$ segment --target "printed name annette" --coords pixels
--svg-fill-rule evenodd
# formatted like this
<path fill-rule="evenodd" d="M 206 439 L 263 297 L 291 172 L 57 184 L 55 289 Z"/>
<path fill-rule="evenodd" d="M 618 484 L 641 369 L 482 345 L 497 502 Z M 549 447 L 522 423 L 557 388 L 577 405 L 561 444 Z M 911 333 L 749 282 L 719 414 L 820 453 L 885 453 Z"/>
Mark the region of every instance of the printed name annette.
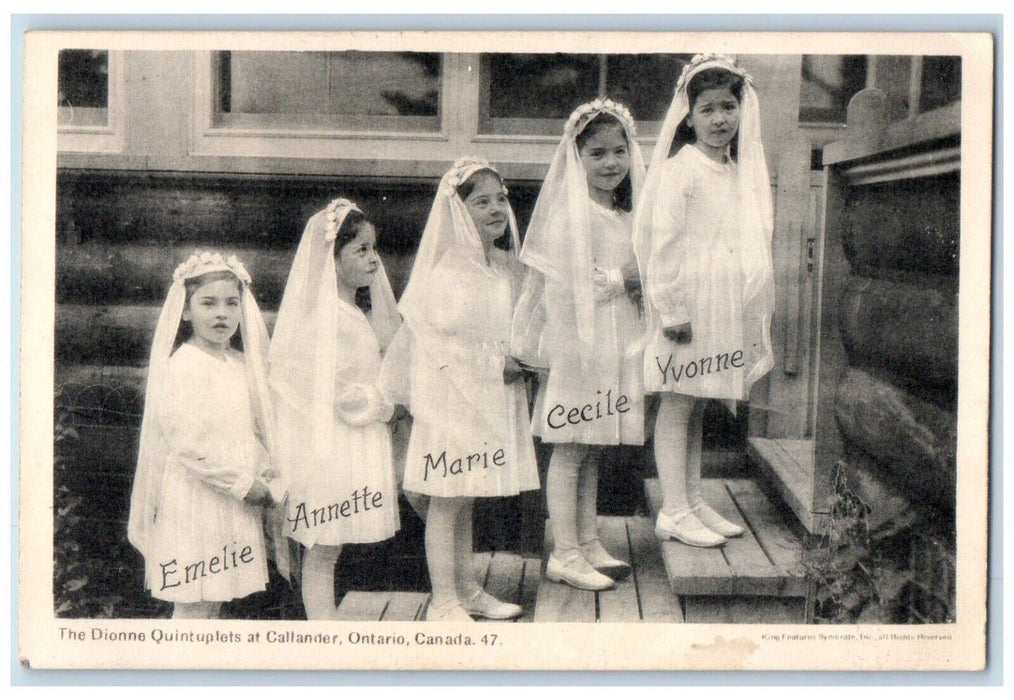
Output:
<path fill-rule="evenodd" d="M 132 642 L 161 644 L 166 643 L 201 644 L 256 644 L 260 643 L 279 644 L 316 644 L 340 646 L 346 643 L 353 646 L 493 646 L 500 644 L 497 634 L 437 634 L 422 632 L 411 634 L 378 634 L 370 632 L 351 631 L 346 633 L 329 633 L 323 632 L 305 633 L 288 630 L 272 630 L 243 633 L 232 631 L 193 632 L 154 627 L 149 631 L 120 631 L 97 627 L 93 627 L 89 630 L 78 630 L 67 627 L 58 627 L 60 640 L 78 642 Z"/>
<path fill-rule="evenodd" d="M 325 507 L 315 508 L 308 510 L 305 503 L 298 504 L 295 515 L 287 520 L 292 526 L 292 532 L 296 531 L 301 523 L 307 529 L 327 523 L 339 518 L 347 518 L 360 513 L 383 507 L 383 497 L 381 491 L 371 492 L 368 486 L 364 485 L 361 490 L 356 488 L 349 498 L 343 501 L 329 504 Z"/>

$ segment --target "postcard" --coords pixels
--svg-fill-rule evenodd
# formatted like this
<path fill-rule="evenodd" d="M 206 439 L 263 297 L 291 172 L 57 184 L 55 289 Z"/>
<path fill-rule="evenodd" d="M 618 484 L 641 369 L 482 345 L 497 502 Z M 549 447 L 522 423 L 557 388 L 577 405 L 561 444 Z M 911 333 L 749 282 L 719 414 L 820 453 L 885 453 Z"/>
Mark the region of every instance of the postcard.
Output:
<path fill-rule="evenodd" d="M 27 669 L 720 670 L 979 670 L 986 662 L 994 51 L 991 35 L 966 33 L 440 32 L 28 32 L 24 36 L 23 224 L 21 229 L 19 659 Z"/>

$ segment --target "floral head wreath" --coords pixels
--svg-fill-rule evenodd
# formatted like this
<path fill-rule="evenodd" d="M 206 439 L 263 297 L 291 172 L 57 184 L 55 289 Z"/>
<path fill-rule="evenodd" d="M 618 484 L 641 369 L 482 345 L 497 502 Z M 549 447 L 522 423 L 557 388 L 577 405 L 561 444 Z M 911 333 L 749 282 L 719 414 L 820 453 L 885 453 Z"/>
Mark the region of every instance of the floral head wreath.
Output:
<path fill-rule="evenodd" d="M 710 68 L 721 68 L 742 77 L 747 82 L 752 84 L 753 80 L 751 75 L 737 65 L 734 59 L 726 55 L 710 53 L 708 54 L 697 54 L 683 69 L 676 85 L 676 92 L 685 91 L 687 84 L 692 77 L 702 70 Z"/>
<path fill-rule="evenodd" d="M 211 272 L 224 271 L 232 272 L 245 285 L 250 285 L 252 280 L 244 265 L 233 255 L 226 257 L 217 252 L 205 251 L 195 251 L 189 258 L 178 266 L 172 275 L 175 283 L 198 277 Z"/>
<path fill-rule="evenodd" d="M 489 170 L 499 175 L 498 171 L 485 159 L 473 156 L 466 156 L 455 161 L 452 167 L 442 178 L 442 185 L 443 193 L 447 196 L 453 196 L 457 194 L 457 188 L 476 172 L 480 170 Z"/>
<path fill-rule="evenodd" d="M 632 137 L 636 132 L 633 118 L 629 110 L 623 105 L 608 99 L 598 98 L 590 102 L 580 105 L 570 116 L 564 128 L 564 134 L 572 138 L 581 133 L 590 121 L 599 114 L 605 112 L 617 118 Z"/>
<path fill-rule="evenodd" d="M 336 198 L 330 202 L 326 210 L 326 225 L 324 233 L 324 240 L 330 243 L 336 239 L 338 231 L 349 212 L 354 211 L 358 211 L 362 213 L 356 204 L 349 200 L 344 198 Z"/>

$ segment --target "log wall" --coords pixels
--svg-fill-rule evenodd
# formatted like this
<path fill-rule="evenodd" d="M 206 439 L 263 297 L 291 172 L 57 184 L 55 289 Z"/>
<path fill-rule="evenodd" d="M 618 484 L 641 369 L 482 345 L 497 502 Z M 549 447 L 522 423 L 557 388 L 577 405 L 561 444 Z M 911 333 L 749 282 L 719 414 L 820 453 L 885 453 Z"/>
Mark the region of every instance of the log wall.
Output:
<path fill-rule="evenodd" d="M 838 324 L 848 363 L 842 375 L 835 377 L 833 407 L 847 463 L 863 472 L 863 479 L 881 482 L 885 493 L 900 494 L 909 502 L 930 505 L 944 512 L 953 512 L 956 480 L 957 310 L 957 260 L 959 245 L 959 172 L 950 172 L 928 176 L 898 174 L 886 182 L 867 184 L 849 182 L 847 167 L 843 167 L 842 220 L 827 234 L 839 236 L 849 268 L 838 307 Z M 892 159 L 898 155 L 887 153 L 869 158 L 864 165 Z"/>

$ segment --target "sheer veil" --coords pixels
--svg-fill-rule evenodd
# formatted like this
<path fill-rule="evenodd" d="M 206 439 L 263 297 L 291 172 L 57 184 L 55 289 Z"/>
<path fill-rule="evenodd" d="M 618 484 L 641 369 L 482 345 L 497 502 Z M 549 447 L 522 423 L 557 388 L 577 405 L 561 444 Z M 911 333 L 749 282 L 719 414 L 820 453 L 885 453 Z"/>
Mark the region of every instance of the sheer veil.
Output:
<path fill-rule="evenodd" d="M 279 425 L 283 427 L 278 436 L 278 465 L 284 477 L 308 469 L 314 464 L 324 468 L 332 461 L 334 418 L 339 379 L 348 375 L 355 359 L 345 354 L 349 344 L 340 341 L 342 333 L 358 331 L 351 327 L 360 312 L 339 299 L 334 251 L 336 236 L 349 213 L 362 211 L 350 200 L 339 198 L 311 217 L 305 228 L 291 268 L 278 314 L 269 353 L 270 387 L 275 398 Z M 368 316 L 381 352 L 387 346 L 400 324 L 393 294 L 384 268 L 381 262 L 370 286 L 371 309 Z"/>
<path fill-rule="evenodd" d="M 467 157 L 458 160 L 442 177 L 429 214 L 407 286 L 398 304 L 405 322 L 392 343 L 384 362 L 382 390 L 389 401 L 410 407 L 413 414 L 441 424 L 448 398 L 433 395 L 426 391 L 412 391 L 412 353 L 424 353 L 432 364 L 444 365 L 442 373 L 456 401 L 469 406 L 497 432 L 504 431 L 504 419 L 496 410 L 505 402 L 494 400 L 489 392 L 503 392 L 502 367 L 508 348 L 486 347 L 464 347 L 455 339 L 449 337 L 433 324 L 436 306 L 454 304 L 448 293 L 468 293 L 446 289 L 441 270 L 449 253 L 469 269 L 481 274 L 489 268 L 478 231 L 456 188 L 482 169 L 498 173 L 485 159 Z M 513 210 L 508 207 L 507 233 L 510 237 L 511 252 L 518 250 L 519 240 Z M 484 367 L 482 375 L 497 376 L 497 381 L 480 389 L 476 384 L 478 374 L 469 368 Z M 496 253 L 513 277 L 519 272 L 513 252 L 502 255 Z M 447 365 L 446 357 L 461 360 Z"/>
<path fill-rule="evenodd" d="M 771 252 L 773 225 L 773 209 L 769 176 L 762 143 L 759 104 L 751 77 L 729 57 L 716 54 L 699 54 L 685 67 L 677 83 L 675 95 L 666 115 L 653 152 L 641 197 L 635 204 L 634 245 L 642 281 L 648 285 L 647 270 L 651 248 L 652 216 L 657 200 L 667 195 L 657 190 L 678 127 L 689 112 L 687 86 L 693 77 L 705 69 L 718 68 L 740 75 L 745 79 L 741 107 L 741 120 L 738 134 L 737 183 L 740 203 L 741 254 L 740 259 L 744 280 L 743 296 L 745 361 L 744 392 L 746 398 L 753 383 L 773 367 L 773 354 L 770 336 L 770 323 L 775 300 Z M 659 320 L 646 294 L 647 338 L 657 331 Z"/>
<path fill-rule="evenodd" d="M 158 407 L 165 401 L 167 371 L 186 301 L 185 281 L 212 272 L 224 271 L 233 273 L 241 283 L 241 300 L 242 312 L 240 326 L 252 412 L 262 439 L 270 455 L 274 453 L 276 436 L 266 376 L 267 330 L 251 288 L 251 278 L 241 262 L 233 256 L 225 257 L 216 252 L 196 252 L 174 270 L 173 280 L 156 325 L 148 367 L 144 409 L 140 433 L 138 464 L 132 489 L 127 538 L 137 550 L 147 557 L 158 512 L 164 471 L 169 452 L 168 441 L 157 418 Z M 277 565 L 283 574 L 288 575 L 287 558 L 278 558 Z"/>
<path fill-rule="evenodd" d="M 512 336 L 512 354 L 531 366 L 548 367 L 545 349 L 550 347 L 554 353 L 573 353 L 584 368 L 589 366 L 595 350 L 595 317 L 592 278 L 593 261 L 590 247 L 589 216 L 592 203 L 588 191 L 586 172 L 580 158 L 576 139 L 592 119 L 603 113 L 613 115 L 623 127 L 630 154 L 629 176 L 635 205 L 640 198 L 644 176 L 644 164 L 632 117 L 625 107 L 610 100 L 596 99 L 577 108 L 569 118 L 543 184 L 528 228 L 519 260 L 529 267 L 515 313 Z M 544 336 L 547 329 L 554 335 L 551 339 Z"/>

